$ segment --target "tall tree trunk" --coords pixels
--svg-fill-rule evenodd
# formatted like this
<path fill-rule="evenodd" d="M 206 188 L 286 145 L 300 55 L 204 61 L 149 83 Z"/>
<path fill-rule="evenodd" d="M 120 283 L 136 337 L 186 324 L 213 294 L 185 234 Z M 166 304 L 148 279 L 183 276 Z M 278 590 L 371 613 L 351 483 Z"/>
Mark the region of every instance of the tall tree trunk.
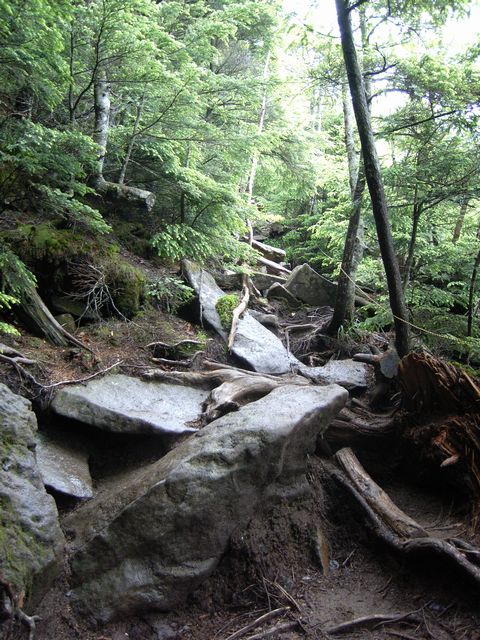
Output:
<path fill-rule="evenodd" d="M 469 201 L 469 197 L 462 198 L 459 214 L 456 223 L 452 238 L 452 242 L 455 244 L 460 238 L 466 213 L 468 209 Z"/>
<path fill-rule="evenodd" d="M 363 167 L 360 162 L 359 155 L 355 148 L 352 106 L 345 82 L 342 88 L 343 111 L 344 117 L 345 143 L 347 154 L 350 187 L 352 198 L 352 210 L 346 235 L 340 271 L 338 279 L 336 298 L 333 316 L 328 328 L 328 333 L 335 334 L 341 326 L 352 321 L 354 313 L 355 297 L 355 286 L 356 272 L 363 253 L 363 222 L 361 212 L 363 196 L 365 188 L 365 177 Z"/>
<path fill-rule="evenodd" d="M 268 51 L 265 61 L 263 73 L 264 88 L 260 113 L 257 131 L 258 135 L 262 134 L 264 127 L 267 108 L 267 84 L 269 73 L 270 58 L 271 56 L 270 51 Z M 253 194 L 258 163 L 259 156 L 258 151 L 255 150 L 252 155 L 250 171 L 247 182 L 247 187 L 246 191 L 248 196 L 248 202 L 253 204 Z"/>
<path fill-rule="evenodd" d="M 140 103 L 137 108 L 136 116 L 133 129 L 132 134 L 130 138 L 125 157 L 122 164 L 118 179 L 118 184 L 124 184 L 127 169 L 136 140 L 144 103 L 145 95 L 143 93 Z"/>
<path fill-rule="evenodd" d="M 349 180 L 352 201 L 356 190 L 359 173 L 359 154 L 355 148 L 354 125 L 354 116 L 350 96 L 347 85 L 344 81 L 342 84 L 342 100 L 344 124 L 344 136 L 347 155 Z"/>
<path fill-rule="evenodd" d="M 95 120 L 93 136 L 93 140 L 99 147 L 96 164 L 96 172 L 94 178 L 94 182 L 95 186 L 100 185 L 105 182 L 103 175 L 103 170 L 108 138 L 110 113 L 110 100 L 109 85 L 107 79 L 105 70 L 101 70 L 95 83 L 94 88 L 94 102 Z"/>
<path fill-rule="evenodd" d="M 412 224 L 407 256 L 405 264 L 403 276 L 403 288 L 405 292 L 409 284 L 414 257 L 419 223 L 423 208 L 423 203 L 417 201 L 418 190 L 416 186 L 415 188 L 414 203 L 412 213 Z"/>
<path fill-rule="evenodd" d="M 342 47 L 356 121 L 361 143 L 364 161 L 365 175 L 371 199 L 380 249 L 388 286 L 390 304 L 394 319 L 396 334 L 395 344 L 398 352 L 401 357 L 409 352 L 409 336 L 408 313 L 406 308 L 398 263 L 394 248 L 392 235 L 389 220 L 388 209 L 370 117 L 363 79 L 357 57 L 350 18 L 350 9 L 348 0 L 335 0 L 336 4 L 338 21 L 340 29 Z"/>
<path fill-rule="evenodd" d="M 467 336 L 471 337 L 472 333 L 474 311 L 474 295 L 476 286 L 476 282 L 480 265 L 480 248 L 475 259 L 471 277 L 470 281 L 469 292 L 468 312 L 467 327 Z"/>

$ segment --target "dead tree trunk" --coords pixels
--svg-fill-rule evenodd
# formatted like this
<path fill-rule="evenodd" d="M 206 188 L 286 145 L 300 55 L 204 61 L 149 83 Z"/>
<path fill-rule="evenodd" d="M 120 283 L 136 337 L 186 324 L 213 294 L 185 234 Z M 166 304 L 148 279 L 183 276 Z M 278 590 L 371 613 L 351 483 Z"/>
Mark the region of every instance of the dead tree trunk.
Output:
<path fill-rule="evenodd" d="M 32 287 L 22 292 L 21 301 L 21 313 L 24 317 L 25 322 L 34 331 L 45 338 L 50 342 L 55 345 L 63 347 L 70 346 L 85 348 L 85 346 L 61 326 L 55 319 L 46 306 L 36 290 Z"/>
<path fill-rule="evenodd" d="M 267 83 L 269 75 L 270 55 L 270 51 L 268 51 L 265 61 L 263 73 L 263 80 L 265 84 L 263 94 L 259 120 L 257 130 L 257 134 L 259 135 L 263 132 L 267 108 Z M 255 150 L 252 155 L 250 171 L 247 182 L 247 187 L 246 191 L 248 196 L 249 205 L 253 203 L 253 194 L 258 163 L 259 156 L 258 151 Z"/>
<path fill-rule="evenodd" d="M 95 188 L 104 182 L 103 171 L 107 145 L 110 115 L 110 90 L 105 70 L 99 71 L 99 76 L 94 86 L 94 100 L 95 122 L 93 136 L 93 140 L 98 146 L 95 177 L 94 175 L 93 181 Z"/>
<path fill-rule="evenodd" d="M 409 335 L 408 314 L 404 299 L 402 284 L 389 221 L 388 209 L 370 117 L 364 83 L 357 57 L 350 18 L 351 9 L 348 0 L 336 0 L 337 13 L 341 36 L 342 47 L 356 121 L 361 142 L 366 178 L 371 198 L 380 249 L 388 286 L 390 303 L 394 319 L 396 334 L 396 348 L 401 357 L 409 351 Z"/>
<path fill-rule="evenodd" d="M 91 182 L 96 191 L 105 202 L 119 209 L 136 210 L 142 213 L 149 213 L 153 208 L 155 201 L 155 196 L 152 192 L 141 189 L 107 181 L 103 178 L 103 171 L 108 140 L 110 117 L 110 103 L 109 86 L 105 70 L 101 70 L 94 87 L 94 99 L 95 121 L 93 137 L 99 148 L 97 157 L 96 170 Z"/>
<path fill-rule="evenodd" d="M 132 133 L 130 138 L 125 156 L 121 168 L 118 179 L 118 184 L 124 184 L 125 180 L 126 173 L 137 137 L 138 133 L 139 126 L 144 104 L 145 94 L 143 94 L 139 104 L 137 107 L 137 111 Z"/>

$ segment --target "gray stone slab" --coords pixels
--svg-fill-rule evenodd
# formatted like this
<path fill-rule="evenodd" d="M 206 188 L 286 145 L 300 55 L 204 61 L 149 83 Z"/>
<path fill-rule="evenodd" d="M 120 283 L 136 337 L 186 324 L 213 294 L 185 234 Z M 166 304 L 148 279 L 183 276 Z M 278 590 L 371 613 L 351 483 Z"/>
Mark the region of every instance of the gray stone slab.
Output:
<path fill-rule="evenodd" d="M 291 371 L 291 366 L 297 364 L 298 360 L 288 353 L 280 339 L 246 312 L 239 322 L 232 351 L 236 356 L 240 358 L 252 369 L 257 372 L 273 374 L 283 374 Z M 223 327 L 215 305 L 219 298 L 226 294 L 220 289 L 211 275 L 197 264 L 184 260 L 183 264 L 186 277 L 198 295 L 202 309 L 202 316 L 227 343 L 228 334 Z"/>
<path fill-rule="evenodd" d="M 85 450 L 73 448 L 64 440 L 43 432 L 36 435 L 36 455 L 39 468 L 45 486 L 70 496 L 81 499 L 91 498 L 93 494 L 93 487 L 88 464 L 88 456 Z"/>
<path fill-rule="evenodd" d="M 208 394 L 208 390 L 154 381 L 145 381 L 124 375 L 118 374 L 92 380 L 85 384 L 65 387 L 57 392 L 51 404 L 52 409 L 58 414 L 109 431 L 123 433 L 180 435 L 197 431 L 191 424 L 201 416 L 201 406 Z"/>
<path fill-rule="evenodd" d="M 357 362 L 351 359 L 343 360 L 332 360 L 325 365 L 320 367 L 308 367 L 303 365 L 299 368 L 305 375 L 314 381 L 319 384 L 337 384 L 349 390 L 364 390 L 368 386 L 371 369 L 367 364 Z"/>

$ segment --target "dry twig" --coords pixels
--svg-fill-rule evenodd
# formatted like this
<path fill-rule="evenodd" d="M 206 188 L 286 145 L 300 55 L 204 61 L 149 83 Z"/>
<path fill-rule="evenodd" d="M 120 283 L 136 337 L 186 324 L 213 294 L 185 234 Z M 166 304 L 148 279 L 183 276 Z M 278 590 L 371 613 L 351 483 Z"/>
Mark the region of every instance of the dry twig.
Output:
<path fill-rule="evenodd" d="M 276 617 L 280 617 L 289 611 L 291 609 L 288 607 L 283 607 L 268 612 L 237 631 L 226 638 L 225 640 L 235 640 L 241 637 L 253 629 L 259 626 Z"/>

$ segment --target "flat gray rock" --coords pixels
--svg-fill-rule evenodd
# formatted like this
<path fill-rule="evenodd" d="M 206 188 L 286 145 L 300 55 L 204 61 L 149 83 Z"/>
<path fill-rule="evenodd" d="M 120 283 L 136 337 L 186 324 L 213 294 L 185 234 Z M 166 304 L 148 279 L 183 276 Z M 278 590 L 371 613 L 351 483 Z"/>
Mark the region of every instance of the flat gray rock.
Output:
<path fill-rule="evenodd" d="M 57 509 L 53 498 L 46 493 L 35 457 L 35 435 L 37 423 L 29 401 L 11 392 L 7 386 L 0 384 L 0 576 L 11 584 L 15 594 L 26 593 L 29 606 L 34 606 L 50 586 L 62 563 L 64 538 L 59 525 Z M 2 600 L 0 587 L 0 604 Z"/>
<path fill-rule="evenodd" d="M 178 446 L 157 462 L 119 479 L 114 485 L 83 505 L 64 520 L 64 527 L 74 539 L 71 559 L 73 600 L 82 616 L 103 622 L 148 610 L 169 610 L 179 604 L 213 572 L 226 548 L 232 533 L 245 527 L 255 514 L 274 499 L 292 499 L 308 489 L 305 474 L 307 456 L 315 450 L 317 438 L 344 405 L 348 396 L 347 391 L 335 385 L 325 387 L 286 385 L 275 390 L 263 398 L 216 420 Z"/>
<path fill-rule="evenodd" d="M 88 464 L 88 456 L 85 450 L 73 448 L 64 440 L 42 432 L 37 434 L 36 441 L 36 454 L 38 466 L 45 486 L 70 496 L 81 499 L 91 498 L 93 494 L 93 487 Z"/>
<path fill-rule="evenodd" d="M 301 371 L 308 377 L 319 384 L 337 384 L 349 390 L 363 390 L 367 388 L 369 381 L 370 372 L 371 370 L 368 365 L 351 359 L 343 360 L 331 360 L 326 365 L 319 367 L 310 367 L 304 366 L 300 367 Z"/>
<path fill-rule="evenodd" d="M 116 374 L 94 379 L 85 384 L 65 387 L 57 392 L 51 404 L 52 409 L 58 414 L 109 431 L 123 433 L 180 435 L 197 431 L 191 424 L 201 416 L 201 406 L 208 394 L 208 390 L 154 381 L 146 381 L 120 374 Z"/>
<path fill-rule="evenodd" d="M 319 274 L 307 264 L 296 266 L 285 283 L 285 288 L 293 295 L 304 303 L 314 307 L 327 306 L 334 306 L 336 294 L 336 285 L 324 277 Z"/>
<path fill-rule="evenodd" d="M 248 366 L 256 372 L 272 374 L 283 374 L 291 371 L 291 366 L 297 364 L 298 360 L 287 352 L 280 339 L 246 312 L 239 322 L 232 350 L 236 356 L 246 362 Z M 228 334 L 223 327 L 215 306 L 218 299 L 225 295 L 210 274 L 195 263 L 184 259 L 183 264 L 186 277 L 198 295 L 202 309 L 202 316 L 227 343 Z"/>
<path fill-rule="evenodd" d="M 278 299 L 286 301 L 291 308 L 297 308 L 301 306 L 301 301 L 292 294 L 286 287 L 279 283 L 275 283 L 266 291 L 266 296 L 268 300 L 273 299 Z"/>
<path fill-rule="evenodd" d="M 280 276 L 259 272 L 254 272 L 251 277 L 252 282 L 257 289 L 261 291 L 264 291 L 268 289 L 275 283 L 285 284 L 287 278 Z"/>

